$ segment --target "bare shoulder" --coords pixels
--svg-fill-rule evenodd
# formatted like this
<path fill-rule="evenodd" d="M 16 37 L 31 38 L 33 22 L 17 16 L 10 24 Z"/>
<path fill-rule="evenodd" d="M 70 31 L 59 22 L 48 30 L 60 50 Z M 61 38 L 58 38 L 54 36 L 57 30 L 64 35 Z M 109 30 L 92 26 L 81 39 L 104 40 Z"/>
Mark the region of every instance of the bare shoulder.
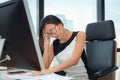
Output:
<path fill-rule="evenodd" d="M 81 31 L 79 31 L 76 37 L 76 40 L 81 40 L 82 39 L 83 40 L 84 39 L 85 41 L 86 37 L 85 32 Z"/>

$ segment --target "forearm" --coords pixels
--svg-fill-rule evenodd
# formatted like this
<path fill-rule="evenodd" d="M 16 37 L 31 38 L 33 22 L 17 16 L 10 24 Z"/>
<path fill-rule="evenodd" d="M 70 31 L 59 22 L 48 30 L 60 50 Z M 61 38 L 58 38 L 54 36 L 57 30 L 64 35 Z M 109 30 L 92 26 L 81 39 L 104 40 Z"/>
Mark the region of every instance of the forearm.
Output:
<path fill-rule="evenodd" d="M 50 64 L 49 57 L 49 49 L 47 48 L 45 48 L 43 56 L 43 58 L 45 69 L 49 68 Z"/>
<path fill-rule="evenodd" d="M 53 72 L 57 72 L 71 67 L 75 65 L 76 65 L 76 61 L 75 61 L 71 59 L 63 63 L 56 66 L 50 68 L 50 71 Z"/>
<path fill-rule="evenodd" d="M 40 71 L 34 72 L 33 73 L 34 75 L 43 74 L 48 74 L 60 71 L 68 68 L 76 64 L 74 62 L 73 60 L 69 60 L 57 66 L 47 69 L 43 69 L 43 70 L 39 72 Z"/>

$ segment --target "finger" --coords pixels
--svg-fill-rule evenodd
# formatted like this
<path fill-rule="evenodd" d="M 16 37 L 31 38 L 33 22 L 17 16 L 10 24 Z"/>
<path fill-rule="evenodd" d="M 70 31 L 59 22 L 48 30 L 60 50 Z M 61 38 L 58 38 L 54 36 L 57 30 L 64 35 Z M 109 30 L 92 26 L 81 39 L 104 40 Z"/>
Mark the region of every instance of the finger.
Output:
<path fill-rule="evenodd" d="M 32 73 L 31 72 L 27 72 L 27 73 L 20 74 L 20 75 L 25 76 L 32 76 Z"/>
<path fill-rule="evenodd" d="M 36 74 L 40 72 L 41 71 L 33 71 L 30 73 L 35 74 Z"/>

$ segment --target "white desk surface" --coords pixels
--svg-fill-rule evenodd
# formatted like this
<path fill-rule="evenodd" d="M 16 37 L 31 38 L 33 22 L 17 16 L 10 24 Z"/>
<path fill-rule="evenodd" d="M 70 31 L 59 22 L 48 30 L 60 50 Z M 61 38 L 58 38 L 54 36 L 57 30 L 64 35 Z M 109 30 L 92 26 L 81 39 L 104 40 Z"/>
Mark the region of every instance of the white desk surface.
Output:
<path fill-rule="evenodd" d="M 17 71 L 15 70 L 0 70 L 0 80 L 68 80 L 73 79 L 71 77 L 61 76 L 53 73 L 51 74 L 44 75 L 32 76 L 24 76 L 20 74 L 16 74 L 10 75 L 7 73 L 10 71 Z M 24 74 L 30 74 L 28 73 L 30 72 L 26 73 Z M 1 67 L 0 66 L 0 68 L 1 68 Z M 4 68 L 4 67 L 3 66 L 3 68 Z"/>

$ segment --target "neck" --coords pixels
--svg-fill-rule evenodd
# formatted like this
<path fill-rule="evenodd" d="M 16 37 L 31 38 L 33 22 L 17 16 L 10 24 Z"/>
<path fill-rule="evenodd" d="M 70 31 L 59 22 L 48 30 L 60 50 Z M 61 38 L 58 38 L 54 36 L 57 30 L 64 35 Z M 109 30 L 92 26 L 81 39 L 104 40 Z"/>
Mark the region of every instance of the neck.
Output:
<path fill-rule="evenodd" d="M 63 35 L 60 41 L 62 43 L 63 43 L 69 40 L 72 34 L 72 32 L 68 30 L 65 29 L 63 32 Z"/>

